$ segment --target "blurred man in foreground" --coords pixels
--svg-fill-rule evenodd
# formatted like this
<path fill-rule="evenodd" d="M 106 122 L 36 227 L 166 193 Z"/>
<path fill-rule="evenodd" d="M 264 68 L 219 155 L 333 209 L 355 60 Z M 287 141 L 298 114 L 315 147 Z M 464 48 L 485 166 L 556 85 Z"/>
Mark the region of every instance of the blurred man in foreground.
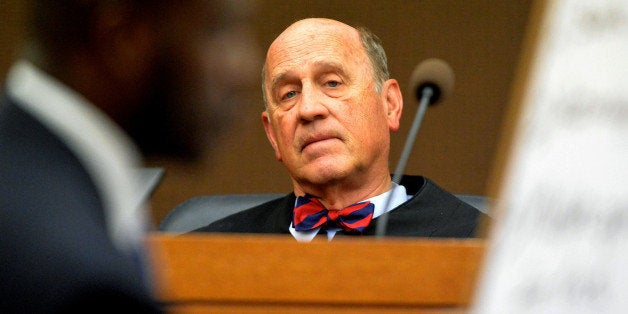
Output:
<path fill-rule="evenodd" d="M 288 195 L 223 219 L 194 231 L 202 232 L 291 233 L 298 241 L 311 241 L 320 231 L 330 239 L 338 233 L 371 235 L 375 233 L 375 219 L 385 212 L 390 211 L 387 235 L 423 237 L 473 237 L 482 214 L 475 208 L 463 202 L 425 177 L 406 177 L 399 186 L 391 180 L 389 165 L 390 132 L 398 130 L 403 104 L 400 88 L 396 80 L 389 78 L 386 56 L 379 39 L 368 30 L 355 28 L 334 20 L 313 18 L 299 21 L 288 27 L 270 46 L 263 71 L 263 90 L 267 110 L 261 114 L 264 127 L 277 159 L 285 165 L 292 179 L 294 192 Z M 387 198 L 392 192 L 392 200 L 389 207 L 385 208 Z"/>
<path fill-rule="evenodd" d="M 96 0 L 33 1 L 31 37 L 24 56 L 10 69 L 0 101 L 0 258 L 0 313 L 28 313 L 96 310 L 111 311 L 123 310 L 133 313 L 162 311 L 152 293 L 154 283 L 142 241 L 151 224 L 136 178 L 143 153 L 192 155 L 208 144 L 206 125 L 215 133 L 229 108 L 217 100 L 228 94 L 235 69 L 224 67 L 232 63 L 221 61 L 230 44 L 221 40 L 229 30 L 222 15 L 230 8 L 217 1 L 102 1 Z"/>

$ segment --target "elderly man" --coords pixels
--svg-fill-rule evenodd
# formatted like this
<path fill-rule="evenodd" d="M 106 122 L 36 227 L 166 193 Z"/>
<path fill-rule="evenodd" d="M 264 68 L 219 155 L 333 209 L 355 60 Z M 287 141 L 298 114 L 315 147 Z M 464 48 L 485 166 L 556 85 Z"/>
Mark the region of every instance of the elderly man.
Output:
<path fill-rule="evenodd" d="M 391 181 L 389 166 L 390 132 L 399 130 L 403 102 L 398 81 L 389 78 L 385 53 L 378 38 L 365 29 L 356 29 L 335 20 L 312 18 L 298 21 L 287 28 L 270 46 L 263 71 L 263 87 L 266 109 L 262 114 L 262 122 L 277 159 L 285 165 L 293 182 L 294 191 L 286 196 L 236 214 L 194 231 L 197 232 L 290 233 L 299 241 L 309 241 L 321 231 L 331 239 L 339 232 L 351 234 L 375 234 L 375 218 L 388 210 L 388 235 L 423 237 L 472 237 L 482 214 L 426 178 L 420 177 L 406 177 L 400 186 Z M 392 197 L 389 208 L 384 208 L 390 193 Z"/>

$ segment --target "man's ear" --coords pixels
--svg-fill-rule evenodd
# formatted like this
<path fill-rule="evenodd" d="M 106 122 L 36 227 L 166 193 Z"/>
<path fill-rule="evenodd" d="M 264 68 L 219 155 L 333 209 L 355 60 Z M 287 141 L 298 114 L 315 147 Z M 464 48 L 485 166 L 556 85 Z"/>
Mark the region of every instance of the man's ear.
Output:
<path fill-rule="evenodd" d="M 271 122 L 269 116 L 268 111 L 263 111 L 261 115 L 262 120 L 265 132 L 268 139 L 274 150 L 276 158 L 278 161 L 282 161 L 281 154 L 278 148 L 277 140 L 275 136 L 276 136 Z"/>
<path fill-rule="evenodd" d="M 387 114 L 387 118 L 389 126 L 390 131 L 396 131 L 399 129 L 403 106 L 403 102 L 402 95 L 398 82 L 394 79 L 390 79 L 383 83 L 381 96 L 384 103 Z"/>

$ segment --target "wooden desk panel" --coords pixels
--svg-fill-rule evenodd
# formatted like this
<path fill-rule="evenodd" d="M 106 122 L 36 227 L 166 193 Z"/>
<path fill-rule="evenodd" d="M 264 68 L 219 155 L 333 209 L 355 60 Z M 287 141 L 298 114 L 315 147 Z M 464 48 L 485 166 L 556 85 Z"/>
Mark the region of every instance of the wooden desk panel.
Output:
<path fill-rule="evenodd" d="M 428 240 L 397 238 L 381 239 L 352 237 L 338 238 L 331 242 L 322 239 L 307 243 L 298 243 L 291 236 L 245 235 L 219 235 L 207 234 L 175 236 L 164 234 L 153 234 L 146 240 L 152 249 L 155 271 L 159 281 L 157 295 L 175 312 L 217 312 L 230 310 L 240 312 L 307 312 L 352 312 L 358 309 L 362 312 L 416 312 L 420 308 L 425 313 L 461 313 L 469 305 L 484 252 L 485 242 L 477 239 L 459 240 L 452 239 Z"/>

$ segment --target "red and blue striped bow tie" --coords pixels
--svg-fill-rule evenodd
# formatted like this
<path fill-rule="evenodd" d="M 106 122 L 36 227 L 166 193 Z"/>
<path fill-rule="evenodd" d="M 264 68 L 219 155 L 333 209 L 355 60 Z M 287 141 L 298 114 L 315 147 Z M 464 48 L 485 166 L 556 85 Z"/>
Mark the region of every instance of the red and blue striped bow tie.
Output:
<path fill-rule="evenodd" d="M 373 217 L 374 205 L 367 201 L 355 204 L 347 207 L 341 210 L 327 210 L 318 199 L 310 195 L 306 195 L 302 197 L 297 197 L 296 205 L 293 214 L 293 225 L 296 231 L 305 231 L 314 229 L 322 226 L 331 227 L 338 227 L 349 233 L 363 233 L 370 223 Z"/>

